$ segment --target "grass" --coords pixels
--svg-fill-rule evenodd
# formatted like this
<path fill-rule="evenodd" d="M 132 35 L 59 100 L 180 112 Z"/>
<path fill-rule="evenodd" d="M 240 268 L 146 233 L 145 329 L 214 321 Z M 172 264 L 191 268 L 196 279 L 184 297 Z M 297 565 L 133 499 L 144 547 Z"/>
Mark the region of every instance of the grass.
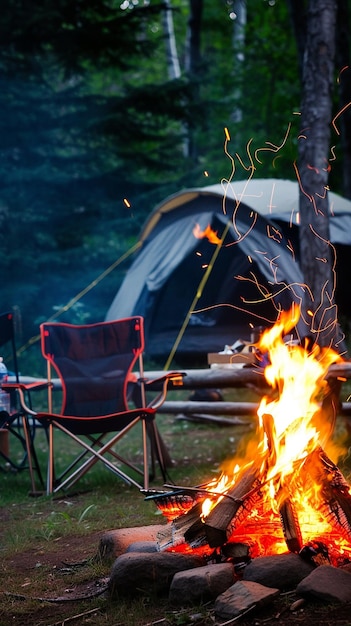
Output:
<path fill-rule="evenodd" d="M 74 493 L 60 493 L 53 497 L 42 496 L 34 499 L 28 495 L 30 486 L 28 471 L 14 473 L 10 471 L 1 473 L 0 508 L 0 589 L 1 593 L 0 614 L 0 626 L 11 624 L 33 624 L 38 625 L 63 624 L 81 614 L 76 623 L 85 624 L 123 626 L 142 626 L 159 623 L 163 626 L 197 623 L 205 625 L 214 623 L 207 608 L 202 606 L 180 611 L 172 611 L 163 598 L 146 598 L 112 603 L 103 597 L 50 606 L 37 599 L 43 597 L 56 597 L 82 587 L 89 589 L 109 576 L 110 565 L 96 561 L 99 538 L 106 530 L 159 523 L 163 520 L 153 502 L 149 501 L 134 487 L 130 487 L 98 464 L 76 485 Z M 254 430 L 250 427 L 206 425 L 177 419 L 169 415 L 157 417 L 160 431 L 174 462 L 169 474 L 174 483 L 193 486 L 205 482 L 218 475 L 225 460 L 234 456 L 239 444 L 252 438 Z M 36 439 L 36 448 L 44 472 L 46 453 L 46 439 L 43 431 L 39 429 Z M 71 450 L 64 435 L 58 434 L 56 444 L 62 465 Z M 124 444 L 124 451 L 141 456 L 140 442 L 136 432 Z M 342 418 L 338 418 L 334 436 L 339 439 L 348 434 L 348 423 Z M 245 392 L 234 390 L 225 394 L 227 400 L 245 399 Z M 351 471 L 351 463 L 347 453 L 341 466 L 347 479 Z M 152 487 L 162 487 L 163 481 L 159 472 Z M 9 449 L 15 455 L 17 443 L 11 436 Z M 84 567 L 74 567 L 71 562 L 84 562 Z M 346 384 L 343 393 L 345 400 L 350 393 Z M 255 419 L 247 417 L 248 424 L 254 425 Z"/>
<path fill-rule="evenodd" d="M 54 497 L 43 496 L 35 498 L 29 496 L 30 483 L 28 471 L 16 473 L 9 471 L 1 473 L 0 508 L 0 590 L 1 594 L 0 613 L 0 626 L 11 624 L 56 624 L 55 611 L 59 611 L 61 621 L 86 612 L 77 623 L 112 624 L 130 626 L 139 626 L 157 621 L 162 616 L 166 624 L 187 624 L 192 619 L 188 611 L 171 611 L 164 599 L 147 598 L 111 603 L 103 597 L 88 601 L 83 600 L 56 606 L 44 604 L 37 599 L 65 595 L 65 589 L 89 588 L 89 583 L 109 577 L 111 564 L 99 563 L 95 559 L 101 534 L 111 529 L 154 524 L 164 521 L 154 503 L 149 501 L 134 487 L 130 487 L 98 464 L 74 487 L 74 492 L 59 493 Z M 173 466 L 170 470 L 170 480 L 178 484 L 193 486 L 208 480 L 218 473 L 223 460 L 233 453 L 238 441 L 252 431 L 247 428 L 204 425 L 176 419 L 171 415 L 158 416 L 159 429 L 173 460 Z M 136 431 L 128 436 L 123 445 L 123 452 L 141 457 L 140 434 Z M 56 439 L 59 462 L 63 465 L 72 451 L 71 445 L 63 434 L 58 433 Z M 44 474 L 47 445 L 45 434 L 40 428 L 36 436 L 36 448 Z M 62 559 L 79 562 L 87 560 L 85 567 L 74 568 L 67 574 Z M 22 454 L 15 437 L 9 437 L 11 455 Z M 162 487 L 163 480 L 159 471 L 151 487 Z M 197 607 L 197 615 L 208 612 L 202 607 Z M 95 613 L 89 613 L 94 607 Z"/>

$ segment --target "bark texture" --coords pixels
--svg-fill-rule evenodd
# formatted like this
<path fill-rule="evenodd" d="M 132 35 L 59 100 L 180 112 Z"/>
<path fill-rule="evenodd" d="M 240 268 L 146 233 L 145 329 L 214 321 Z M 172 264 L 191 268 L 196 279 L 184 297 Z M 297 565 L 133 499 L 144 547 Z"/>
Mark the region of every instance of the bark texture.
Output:
<path fill-rule="evenodd" d="M 334 302 L 335 282 L 335 252 L 330 242 L 329 229 L 329 220 L 328 189 L 330 141 L 332 114 L 332 98 L 334 83 L 335 34 L 337 6 L 335 0 L 310 0 L 307 15 L 307 35 L 302 68 L 302 85 L 301 128 L 299 138 L 299 161 L 296 169 L 300 185 L 300 241 L 301 263 L 306 285 L 306 301 L 303 308 L 303 315 L 313 339 L 321 345 L 330 345 L 337 347 L 339 335 L 337 320 L 337 310 Z"/>

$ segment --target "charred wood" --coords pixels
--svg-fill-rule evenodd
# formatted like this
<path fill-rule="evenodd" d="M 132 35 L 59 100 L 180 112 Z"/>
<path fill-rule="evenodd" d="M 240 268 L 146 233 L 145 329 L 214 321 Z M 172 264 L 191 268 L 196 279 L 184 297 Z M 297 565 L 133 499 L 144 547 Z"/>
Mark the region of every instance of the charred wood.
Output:
<path fill-rule="evenodd" d="M 222 545 L 228 541 L 236 527 L 244 521 L 252 510 L 254 506 L 261 498 L 260 490 L 261 482 L 259 478 L 260 474 L 260 468 L 257 464 L 252 463 L 241 476 L 234 486 L 228 490 L 223 498 L 210 512 L 206 518 L 204 524 L 207 540 L 210 547 L 217 547 Z"/>
<path fill-rule="evenodd" d="M 287 498 L 282 503 L 279 508 L 279 512 L 284 535 L 285 540 L 287 547 L 290 552 L 299 553 L 303 544 L 300 526 L 299 523 L 295 508 L 291 500 Z"/>
<path fill-rule="evenodd" d="M 321 500 L 320 509 L 324 514 L 331 525 L 336 525 L 347 540 L 351 540 L 351 499 L 350 488 L 345 478 L 339 468 L 333 463 L 322 449 L 319 448 L 308 456 L 304 464 L 305 468 L 309 475 L 321 488 L 320 496 Z"/>

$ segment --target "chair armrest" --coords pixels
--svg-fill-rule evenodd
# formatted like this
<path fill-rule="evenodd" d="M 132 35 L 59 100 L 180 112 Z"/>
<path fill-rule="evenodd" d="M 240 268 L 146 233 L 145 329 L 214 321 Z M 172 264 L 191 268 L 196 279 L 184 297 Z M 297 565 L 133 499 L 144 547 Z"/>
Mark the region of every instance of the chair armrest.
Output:
<path fill-rule="evenodd" d="M 50 381 L 44 380 L 37 381 L 28 383 L 16 382 L 7 382 L 2 384 L 2 388 L 6 391 L 10 391 L 15 390 L 21 388 L 23 391 L 42 390 L 53 384 L 48 382 Z"/>
<path fill-rule="evenodd" d="M 47 388 L 53 384 L 48 381 L 41 380 L 29 383 L 17 383 L 13 382 L 9 383 L 7 382 L 2 385 L 3 389 L 8 392 L 15 391 L 18 393 L 20 401 L 21 409 L 28 414 L 34 416 L 38 413 L 29 407 L 25 399 L 25 394 L 35 390 L 37 391 L 43 389 Z M 30 403 L 30 397 L 29 400 Z"/>
<path fill-rule="evenodd" d="M 165 402 L 168 390 L 168 386 L 171 381 L 174 387 L 183 386 L 183 377 L 187 374 L 183 372 L 168 372 L 154 380 L 144 379 L 138 379 L 145 386 L 145 390 L 147 390 L 147 387 L 152 387 L 161 385 L 162 387 L 160 392 L 147 406 L 152 408 L 156 410 Z"/>
<path fill-rule="evenodd" d="M 145 387 L 156 388 L 161 385 L 162 387 L 166 381 L 168 385 L 170 381 L 174 387 L 183 386 L 183 379 L 186 375 L 186 372 L 178 372 L 174 371 L 172 372 L 165 372 L 163 375 L 151 380 L 147 378 L 138 378 L 139 382 L 144 382 Z"/>

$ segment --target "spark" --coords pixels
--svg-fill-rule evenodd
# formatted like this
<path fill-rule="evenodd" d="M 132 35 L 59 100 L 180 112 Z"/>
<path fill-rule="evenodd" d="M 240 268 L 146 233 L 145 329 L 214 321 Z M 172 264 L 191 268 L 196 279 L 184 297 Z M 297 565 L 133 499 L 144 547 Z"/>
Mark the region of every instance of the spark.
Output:
<path fill-rule="evenodd" d="M 315 167 L 309 164 L 307 164 L 307 169 L 312 170 L 313 170 L 318 176 L 320 172 L 319 172 L 318 168 Z"/>
<path fill-rule="evenodd" d="M 268 206 L 268 207 L 271 213 L 271 209 L 273 208 L 277 208 L 275 207 L 277 206 L 272 204 L 274 192 L 275 190 L 275 182 L 272 187 L 271 197 L 270 198 L 270 202 Z"/>
<path fill-rule="evenodd" d="M 291 123 L 289 123 L 287 127 L 287 129 L 282 142 L 280 145 L 276 145 L 270 142 L 266 141 L 265 144 L 269 147 L 264 147 L 260 148 L 255 151 L 255 157 L 257 161 L 261 164 L 262 163 L 258 157 L 258 153 L 262 151 L 266 151 L 277 152 L 282 149 L 286 142 L 288 138 L 290 131 L 291 127 Z"/>
<path fill-rule="evenodd" d="M 294 260 L 295 260 L 295 253 L 294 248 L 291 241 L 289 239 L 286 248 L 287 246 L 287 248 L 291 253 Z"/>
<path fill-rule="evenodd" d="M 298 134 L 298 139 L 307 139 L 307 134 L 304 134 L 306 133 L 304 132 L 309 130 L 309 127 L 308 127 L 301 129 L 299 136 Z"/>
<path fill-rule="evenodd" d="M 336 121 L 341 114 L 351 106 L 351 101 L 345 105 L 336 115 L 332 121 L 332 124 L 337 134 L 340 135 L 340 132 L 336 126 Z"/>
<path fill-rule="evenodd" d="M 280 243 L 282 239 L 282 234 L 279 230 L 279 229 L 268 224 L 267 227 L 267 235 L 269 239 L 272 239 L 278 243 Z"/>
<path fill-rule="evenodd" d="M 129 201 L 127 200 L 129 199 L 124 198 L 123 201 L 125 205 L 127 208 L 131 208 L 131 205 Z"/>
<path fill-rule="evenodd" d="M 250 138 L 246 145 L 246 151 L 249 158 L 250 165 L 246 166 L 244 165 L 243 161 L 238 153 L 236 153 L 236 156 L 239 161 L 240 165 L 247 171 L 251 171 L 251 174 L 249 179 L 249 181 L 252 176 L 254 171 L 255 171 L 254 161 L 250 151 L 251 146 L 253 139 L 254 138 Z"/>
<path fill-rule="evenodd" d="M 209 174 L 207 170 L 204 171 L 204 176 L 207 177 L 209 177 Z"/>
<path fill-rule="evenodd" d="M 296 175 L 299 185 L 301 191 L 310 201 L 313 204 L 315 212 L 317 213 L 317 209 L 315 201 L 313 197 L 305 191 L 302 185 L 302 184 L 299 172 L 297 166 L 296 161 L 294 161 L 293 164 L 294 170 L 295 168 Z"/>
<path fill-rule="evenodd" d="M 337 82 L 339 85 L 340 81 L 341 75 L 345 70 L 349 68 L 349 66 L 347 65 L 345 66 L 341 69 L 337 78 Z"/>
<path fill-rule="evenodd" d="M 272 164 L 274 169 L 276 168 L 276 161 L 281 158 L 281 155 L 277 155 L 279 156 L 276 156 L 273 160 Z"/>
<path fill-rule="evenodd" d="M 324 193 L 323 195 L 319 194 L 316 191 L 316 196 L 317 196 L 322 199 L 325 199 L 327 194 L 327 192 L 329 189 L 328 185 L 327 187 L 326 185 L 324 188 Z"/>
<path fill-rule="evenodd" d="M 334 144 L 330 149 L 333 158 L 330 159 L 330 161 L 336 160 L 335 149 L 336 146 Z"/>

